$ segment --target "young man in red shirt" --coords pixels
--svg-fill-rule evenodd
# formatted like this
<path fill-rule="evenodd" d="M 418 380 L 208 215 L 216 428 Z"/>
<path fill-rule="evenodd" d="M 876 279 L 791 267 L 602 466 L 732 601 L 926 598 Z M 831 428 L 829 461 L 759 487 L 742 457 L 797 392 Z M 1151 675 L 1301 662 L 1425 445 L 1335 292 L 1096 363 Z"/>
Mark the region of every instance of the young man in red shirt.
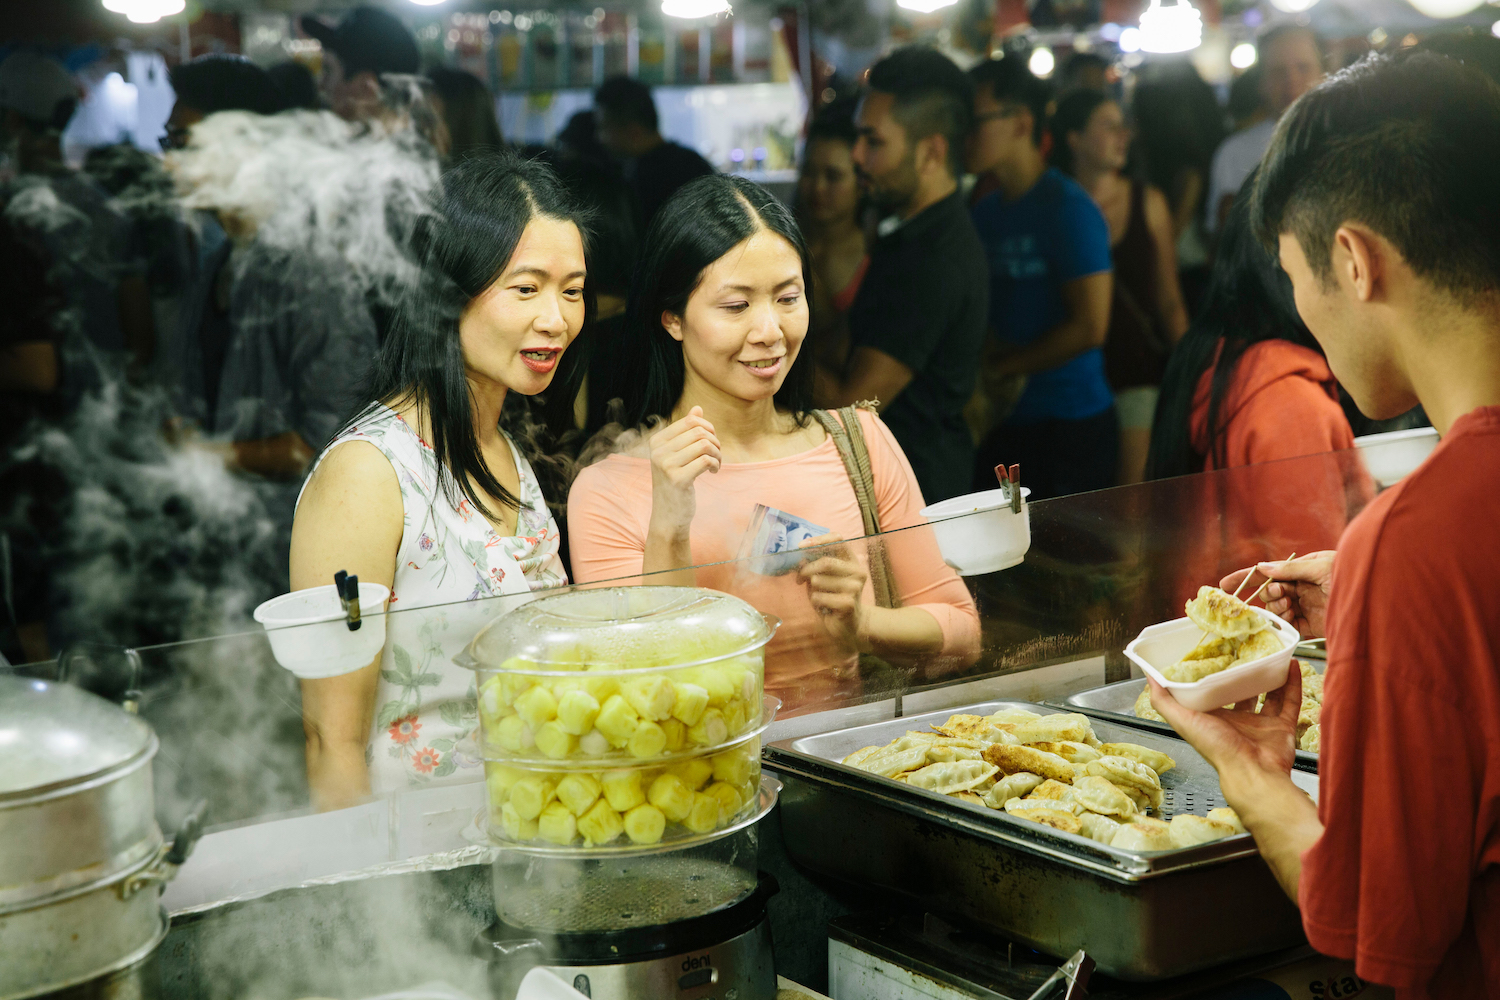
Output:
<path fill-rule="evenodd" d="M 1367 59 L 1301 98 L 1280 123 L 1252 195 L 1256 231 L 1279 250 L 1302 316 L 1363 413 L 1388 418 L 1422 403 L 1444 440 L 1421 467 L 1375 500 L 1345 531 L 1336 556 L 1261 567 L 1280 580 L 1270 606 L 1306 628 L 1318 630 L 1325 596 L 1329 656 L 1323 705 L 1319 803 L 1315 804 L 1289 780 L 1302 683 L 1296 665 L 1257 716 L 1251 703 L 1209 713 L 1190 712 L 1154 684 L 1151 699 L 1163 716 L 1218 769 L 1224 796 L 1240 815 L 1282 886 L 1299 905 L 1310 942 L 1323 953 L 1355 960 L 1358 975 L 1412 998 L 1500 998 L 1500 530 L 1500 249 L 1500 88 L 1444 56 Z"/>

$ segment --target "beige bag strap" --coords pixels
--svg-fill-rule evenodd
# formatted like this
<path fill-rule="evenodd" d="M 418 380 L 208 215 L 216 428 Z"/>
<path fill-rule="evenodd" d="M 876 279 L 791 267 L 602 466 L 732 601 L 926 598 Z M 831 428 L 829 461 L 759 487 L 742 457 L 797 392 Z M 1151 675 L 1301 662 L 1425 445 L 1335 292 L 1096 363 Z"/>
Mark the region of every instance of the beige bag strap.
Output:
<path fill-rule="evenodd" d="M 875 404 L 862 402 L 839 409 L 837 419 L 828 410 L 816 409 L 811 411 L 833 441 L 847 472 L 860 509 L 864 531 L 867 536 L 878 536 L 881 530 L 875 492 L 873 472 L 865 439 L 857 413 L 858 409 L 875 410 Z M 883 542 L 877 540 L 870 543 L 868 552 L 870 573 L 877 604 L 887 608 L 900 607 L 899 592 L 896 588 Z"/>

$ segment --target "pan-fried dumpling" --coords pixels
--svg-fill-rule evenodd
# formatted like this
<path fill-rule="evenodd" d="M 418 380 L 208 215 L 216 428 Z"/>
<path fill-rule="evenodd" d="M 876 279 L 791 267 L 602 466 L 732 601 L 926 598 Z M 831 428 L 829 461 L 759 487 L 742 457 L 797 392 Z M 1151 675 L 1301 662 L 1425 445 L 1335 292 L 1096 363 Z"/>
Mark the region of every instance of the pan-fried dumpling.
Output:
<path fill-rule="evenodd" d="M 1285 648 L 1282 639 L 1275 629 L 1268 627 L 1252 634 L 1244 640 L 1237 651 L 1232 665 L 1236 666 L 1254 661 L 1281 651 Z"/>
<path fill-rule="evenodd" d="M 1184 848 L 1232 836 L 1237 832 L 1233 827 L 1208 818 L 1189 814 L 1178 814 L 1171 819 L 1169 834 L 1173 847 Z"/>
<path fill-rule="evenodd" d="M 1104 778 L 1114 784 L 1138 791 L 1145 796 L 1149 809 L 1156 809 L 1160 807 L 1163 795 L 1159 779 L 1154 771 L 1145 765 L 1125 757 L 1106 755 L 1097 760 L 1082 765 L 1085 774 Z"/>
<path fill-rule="evenodd" d="M 1071 787 L 1050 779 L 1045 781 L 1024 798 L 1031 800 L 1048 800 L 1054 808 L 1070 811 L 1077 815 L 1086 810 L 1073 797 Z"/>
<path fill-rule="evenodd" d="M 1161 669 L 1161 673 L 1167 680 L 1185 683 L 1192 683 L 1227 669 L 1233 664 L 1234 658 L 1231 654 L 1215 657 L 1192 660 L 1184 660 Z"/>
<path fill-rule="evenodd" d="M 1085 809 L 1091 812 L 1127 819 L 1133 816 L 1139 811 L 1132 798 L 1106 779 L 1095 776 L 1086 776 L 1075 780 L 1071 788 L 1071 798 Z"/>
<path fill-rule="evenodd" d="M 996 745 L 990 746 L 984 750 L 984 760 L 995 765 L 1005 774 L 1026 772 L 1070 784 L 1074 775 L 1073 766 L 1060 756 L 1024 746 Z"/>
<path fill-rule="evenodd" d="M 1011 815 L 1070 833 L 1079 833 L 1081 829 L 1079 819 L 1073 812 L 1053 807 L 1054 800 L 1044 799 L 1011 799 L 1004 804 L 1005 811 Z"/>
<path fill-rule="evenodd" d="M 1213 633 L 1208 633 L 1196 646 L 1181 658 L 1183 661 L 1211 659 L 1223 656 L 1233 657 L 1236 653 L 1238 644 L 1236 640 L 1228 639 Z"/>
<path fill-rule="evenodd" d="M 1028 721 L 1014 724 L 1010 730 L 1021 744 L 1044 742 L 1068 741 L 1087 743 L 1086 737 L 1093 736 L 1091 724 L 1085 716 L 1075 713 L 1056 713 Z"/>
<path fill-rule="evenodd" d="M 1138 817 L 1130 822 L 1121 825 L 1111 842 L 1112 847 L 1128 850 L 1148 851 L 1171 850 L 1174 846 L 1171 837 L 1169 824 L 1149 817 Z"/>
<path fill-rule="evenodd" d="M 867 757 L 857 766 L 861 769 L 885 777 L 892 777 L 902 772 L 916 769 L 927 763 L 928 746 L 923 743 L 906 749 L 894 750 L 890 749 Z"/>
<path fill-rule="evenodd" d="M 968 790 L 964 790 L 953 793 L 952 797 L 974 805 L 984 805 L 984 801 L 982 797 L 974 792 Z"/>
<path fill-rule="evenodd" d="M 1165 753 L 1132 743 L 1106 743 L 1099 748 L 1100 754 L 1123 757 L 1145 765 L 1155 772 L 1159 776 L 1175 767 L 1175 760 Z"/>
<path fill-rule="evenodd" d="M 1150 812 L 1152 808 L 1152 797 L 1142 790 L 1133 786 L 1115 784 L 1114 787 L 1131 800 L 1140 814 L 1145 814 Z"/>
<path fill-rule="evenodd" d="M 1206 818 L 1230 827 L 1237 833 L 1244 833 L 1248 832 L 1233 808 L 1225 806 L 1209 810 Z"/>
<path fill-rule="evenodd" d="M 1091 760 L 1096 760 L 1102 755 L 1100 751 L 1084 743 L 1071 741 L 1055 741 L 1027 744 L 1034 748 L 1060 756 L 1071 763 L 1084 763 Z"/>
<path fill-rule="evenodd" d="M 927 749 L 927 760 L 932 763 L 962 760 L 977 760 L 981 758 L 981 750 L 976 748 L 938 744 L 930 744 Z"/>
<path fill-rule="evenodd" d="M 1165 719 L 1156 710 L 1150 699 L 1150 690 L 1149 685 L 1143 688 L 1132 709 L 1133 713 L 1137 718 L 1165 723 Z"/>
<path fill-rule="evenodd" d="M 1092 812 L 1085 812 L 1078 817 L 1081 835 L 1085 836 L 1102 844 L 1109 845 L 1122 825 L 1112 818 Z"/>
<path fill-rule="evenodd" d="M 1269 627 L 1269 622 L 1254 609 L 1239 599 L 1216 587 L 1202 586 L 1196 597 L 1187 602 L 1185 608 L 1186 615 L 1202 630 L 1228 639 L 1241 638 Z"/>
<path fill-rule="evenodd" d="M 952 716 L 941 726 L 932 726 L 933 730 L 948 737 L 968 739 L 991 743 L 1015 743 L 1014 736 L 983 716 L 961 714 Z"/>
<path fill-rule="evenodd" d="M 915 787 L 923 788 L 943 794 L 948 794 L 969 789 L 996 773 L 996 767 L 981 760 L 961 760 L 930 764 L 917 770 L 908 777 L 907 783 Z"/>
<path fill-rule="evenodd" d="M 1321 725 L 1315 722 L 1307 728 L 1300 738 L 1298 746 L 1304 752 L 1321 753 Z"/>
<path fill-rule="evenodd" d="M 1020 798 L 1025 796 L 1045 780 L 1038 775 L 1025 772 L 1018 772 L 1001 778 L 985 793 L 985 804 L 991 808 L 1000 809 L 1004 807 L 1004 803 L 1011 798 Z"/>
<path fill-rule="evenodd" d="M 1041 718 L 1040 714 L 1025 709 L 1012 708 L 999 710 L 987 717 L 992 723 L 1003 725 L 1023 723 Z"/>
<path fill-rule="evenodd" d="M 879 753 L 886 748 L 882 746 L 868 746 L 855 751 L 844 758 L 841 762 L 846 765 L 854 767 L 859 767 L 862 762 L 875 754 Z"/>

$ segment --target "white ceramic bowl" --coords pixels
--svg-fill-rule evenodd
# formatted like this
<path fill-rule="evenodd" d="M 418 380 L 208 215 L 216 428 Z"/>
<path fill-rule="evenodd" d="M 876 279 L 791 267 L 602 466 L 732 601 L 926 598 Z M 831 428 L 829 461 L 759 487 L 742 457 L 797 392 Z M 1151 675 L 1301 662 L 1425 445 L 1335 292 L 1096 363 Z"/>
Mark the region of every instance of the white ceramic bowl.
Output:
<path fill-rule="evenodd" d="M 1269 621 L 1285 645 L 1281 651 L 1209 676 L 1195 682 L 1168 681 L 1160 671 L 1175 664 L 1204 638 L 1203 630 L 1186 617 L 1146 628 L 1125 649 L 1126 656 L 1154 680 L 1169 690 L 1181 705 L 1199 711 L 1209 711 L 1279 688 L 1287 679 L 1289 666 L 1300 637 L 1296 630 L 1283 620 L 1260 608 L 1251 609 Z"/>
<path fill-rule="evenodd" d="M 386 628 L 384 605 L 391 591 L 381 584 L 360 582 L 361 628 L 350 632 L 335 585 L 329 585 L 292 592 L 265 602 L 255 609 L 253 617 L 265 627 L 277 663 L 300 677 L 313 679 L 346 674 L 368 665 L 383 648 Z"/>
<path fill-rule="evenodd" d="M 1030 546 L 1029 507 L 1025 500 L 1031 490 L 1022 487 L 1023 503 L 1019 514 L 1012 511 L 1006 491 L 998 489 L 955 497 L 926 507 L 920 513 L 929 520 L 945 562 L 963 576 L 987 574 L 1015 566 L 1022 562 Z"/>

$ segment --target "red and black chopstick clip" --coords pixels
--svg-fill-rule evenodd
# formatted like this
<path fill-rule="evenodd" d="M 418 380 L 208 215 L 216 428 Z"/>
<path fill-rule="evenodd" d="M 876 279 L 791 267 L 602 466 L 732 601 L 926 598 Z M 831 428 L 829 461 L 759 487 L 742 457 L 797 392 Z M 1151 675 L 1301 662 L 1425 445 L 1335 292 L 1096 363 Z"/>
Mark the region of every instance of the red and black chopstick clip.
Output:
<path fill-rule="evenodd" d="M 1022 504 L 1022 497 L 1020 481 L 1020 468 L 1018 464 L 1013 464 L 1008 467 L 1003 463 L 996 466 L 994 471 L 1000 484 L 1008 493 L 1011 508 L 1014 513 L 1020 513 Z"/>
<path fill-rule="evenodd" d="M 358 577 L 340 569 L 333 577 L 341 605 L 347 617 L 347 626 L 350 631 L 357 631 L 361 626 L 359 591 Z"/>

